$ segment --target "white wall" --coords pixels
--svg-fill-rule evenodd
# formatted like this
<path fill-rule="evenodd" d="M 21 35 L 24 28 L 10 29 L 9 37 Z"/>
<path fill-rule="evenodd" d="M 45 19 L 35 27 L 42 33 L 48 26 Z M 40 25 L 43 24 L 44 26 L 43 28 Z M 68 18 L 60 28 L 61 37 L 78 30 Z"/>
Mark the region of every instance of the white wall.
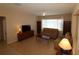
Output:
<path fill-rule="evenodd" d="M 32 31 L 33 29 L 36 33 L 36 21 L 35 16 L 30 15 L 21 11 L 20 10 L 15 8 L 9 7 L 5 6 L 7 7 L 2 6 L 4 7 L 0 6 L 0 16 L 2 16 L 6 17 L 6 24 L 7 28 L 6 26 L 7 30 L 7 42 L 8 44 L 13 42 L 17 41 L 16 25 L 18 24 L 21 25 L 26 24 L 31 25 Z"/>
<path fill-rule="evenodd" d="M 72 16 L 72 33 L 73 45 L 73 54 L 76 54 L 77 42 L 77 17 L 76 16 Z"/>

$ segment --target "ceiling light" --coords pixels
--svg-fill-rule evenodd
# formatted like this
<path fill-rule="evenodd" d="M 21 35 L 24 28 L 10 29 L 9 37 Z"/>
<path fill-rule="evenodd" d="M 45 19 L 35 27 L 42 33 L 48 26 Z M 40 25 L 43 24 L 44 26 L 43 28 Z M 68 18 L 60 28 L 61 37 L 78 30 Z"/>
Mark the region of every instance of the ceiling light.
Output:
<path fill-rule="evenodd" d="M 44 16 L 47 14 L 43 13 L 43 17 Z"/>

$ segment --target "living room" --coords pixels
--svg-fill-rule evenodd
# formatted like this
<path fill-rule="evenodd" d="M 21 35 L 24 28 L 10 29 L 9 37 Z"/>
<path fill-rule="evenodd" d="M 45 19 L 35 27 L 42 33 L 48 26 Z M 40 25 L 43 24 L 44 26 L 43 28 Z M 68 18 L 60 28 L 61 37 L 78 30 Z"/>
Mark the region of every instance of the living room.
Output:
<path fill-rule="evenodd" d="M 44 54 L 49 55 L 47 54 L 51 55 L 50 54 L 52 55 L 55 54 L 54 50 L 52 50 L 52 45 L 50 49 L 50 46 L 47 46 L 49 45 L 45 43 L 47 42 L 43 42 L 39 44 L 40 40 L 39 42 L 36 42 L 37 31 L 38 32 L 40 31 L 36 29 L 40 27 L 38 25 L 37 27 L 37 22 L 40 21 L 42 21 L 46 19 L 46 20 L 55 19 L 58 23 L 58 19 L 62 20 L 61 19 L 65 20 L 62 22 L 67 21 L 71 21 L 69 22 L 73 21 L 72 22 L 70 25 L 70 27 L 67 27 L 64 29 L 68 28 L 70 32 L 71 34 L 72 32 L 72 36 L 74 40 L 73 41 L 73 48 L 72 52 L 73 50 L 72 54 L 76 54 L 75 49 L 76 51 L 75 47 L 76 49 L 75 45 L 77 45 L 74 43 L 78 42 L 76 40 L 76 35 L 78 35 L 74 32 L 76 32 L 76 28 L 73 28 L 73 27 L 77 27 L 74 23 L 75 21 L 75 23 L 78 21 L 72 19 L 76 19 L 76 16 L 73 15 L 75 14 L 79 11 L 78 10 L 79 5 L 74 3 L 68 3 L 70 4 L 66 3 L 68 4 L 62 3 L 64 4 L 60 4 L 54 3 L 56 4 L 50 3 L 45 3 L 47 4 L 41 3 L 34 4 L 28 3 L 30 4 L 24 3 L 26 4 L 20 3 L 16 3 L 12 4 L 14 3 L 6 4 L 7 3 L 3 4 L 0 4 L 0 17 L 4 17 L 5 18 L 6 26 L 6 31 L 5 29 L 6 34 L 5 39 L 6 39 L 6 43 L 11 46 L 7 47 L 11 49 L 9 50 L 14 49 L 16 49 L 11 51 L 13 55 L 14 54 L 28 54 L 26 55 L 30 54 L 34 55 L 32 54 Z M 34 31 L 34 37 L 28 38 L 21 41 L 18 41 L 18 37 L 17 36 L 18 32 L 22 31 L 21 27 L 24 25 L 30 25 L 30 28 L 32 29 L 29 29 Z M 67 32 L 68 31 L 64 30 L 65 34 L 64 32 L 64 36 Z M 19 50 L 19 48 L 23 48 L 24 51 L 20 51 L 23 49 Z M 0 52 L 3 54 L 12 54 L 10 53 L 4 53 Z M 34 50 L 28 50 L 32 48 Z M 41 24 L 42 28 L 39 29 L 42 29 L 43 27 Z M 21 47 L 23 46 L 22 45 L 25 46 L 26 47 Z M 17 45 L 19 44 L 23 44 L 21 45 Z M 36 48 L 34 47 L 32 46 L 36 46 Z M 45 48 L 47 49 L 45 52 Z M 74 26 L 72 27 L 71 24 L 72 25 Z M 29 47 L 28 48 L 28 49 L 25 48 Z M 59 28 L 58 26 L 57 29 Z M 50 45 L 52 44 L 51 42 Z M 10 48 L 13 47 L 15 48 Z M 18 53 L 13 53 L 16 52 Z M 29 35 L 28 33 L 27 35 Z M 27 46 L 26 44 L 27 42 Z M 67 23 L 68 25 L 68 22 Z M 21 43 L 18 43 L 19 42 Z M 33 44 L 35 45 L 32 45 Z"/>

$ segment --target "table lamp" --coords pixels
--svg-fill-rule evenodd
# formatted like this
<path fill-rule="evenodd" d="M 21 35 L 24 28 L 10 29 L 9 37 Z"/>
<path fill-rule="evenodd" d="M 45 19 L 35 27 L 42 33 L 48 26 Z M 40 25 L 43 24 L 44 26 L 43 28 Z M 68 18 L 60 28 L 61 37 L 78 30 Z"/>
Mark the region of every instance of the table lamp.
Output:
<path fill-rule="evenodd" d="M 69 54 L 68 50 L 69 52 L 72 48 L 70 43 L 68 39 L 67 38 L 63 38 L 59 43 L 59 47 L 60 47 L 62 51 L 60 51 L 64 54 Z"/>

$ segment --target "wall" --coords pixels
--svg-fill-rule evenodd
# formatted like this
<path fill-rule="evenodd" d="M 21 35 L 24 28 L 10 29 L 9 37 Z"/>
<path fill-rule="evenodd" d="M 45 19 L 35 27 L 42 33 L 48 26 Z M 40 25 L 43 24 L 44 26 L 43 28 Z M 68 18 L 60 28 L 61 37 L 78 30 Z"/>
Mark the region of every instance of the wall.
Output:
<path fill-rule="evenodd" d="M 60 18 L 64 18 L 65 21 L 70 21 L 72 16 L 72 14 L 60 14 L 58 15 L 53 15 L 43 16 L 39 16 L 37 17 L 37 21 L 39 21 L 43 19 L 54 19 L 57 18 L 55 19 Z"/>
<path fill-rule="evenodd" d="M 78 3 L 74 9 L 73 13 L 72 14 L 72 32 L 73 44 L 73 54 L 79 54 L 78 45 L 79 47 L 78 42 L 79 44 L 79 39 L 77 38 L 78 36 L 78 23 L 79 25 L 78 20 L 78 16 L 75 14 L 79 14 L 79 5 Z"/>
<path fill-rule="evenodd" d="M 13 42 L 17 41 L 17 35 L 16 28 L 17 24 L 21 25 L 26 24 L 27 26 L 27 24 L 31 25 L 32 30 L 36 31 L 36 27 L 35 29 L 36 25 L 36 21 L 35 16 L 30 15 L 21 11 L 20 10 L 9 6 L 10 7 L 6 6 L 0 6 L 0 16 L 2 16 L 6 17 L 6 27 L 7 31 L 6 29 L 7 33 L 7 43 L 9 44 Z"/>
<path fill-rule="evenodd" d="M 77 42 L 77 17 L 76 16 L 72 16 L 72 33 L 73 45 L 73 54 L 76 54 Z"/>

